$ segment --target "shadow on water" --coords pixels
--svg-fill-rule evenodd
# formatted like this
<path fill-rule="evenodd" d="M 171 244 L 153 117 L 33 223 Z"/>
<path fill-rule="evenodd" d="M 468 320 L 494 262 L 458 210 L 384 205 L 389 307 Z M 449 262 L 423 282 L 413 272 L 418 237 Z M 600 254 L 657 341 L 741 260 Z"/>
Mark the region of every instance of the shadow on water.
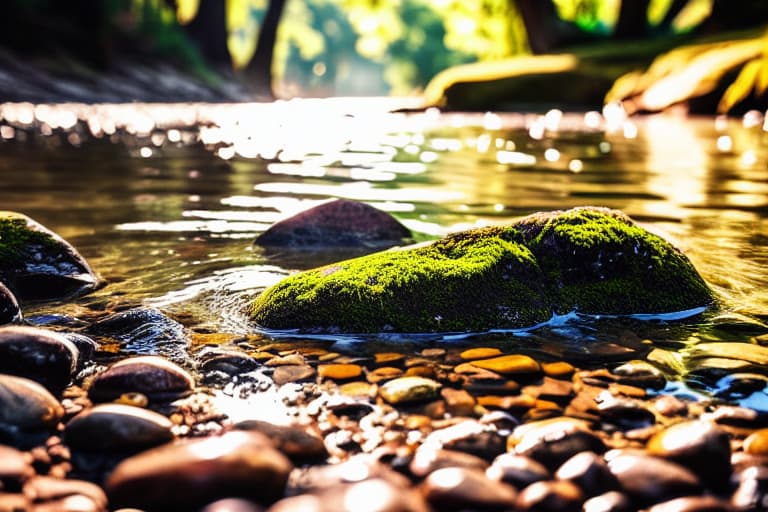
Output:
<path fill-rule="evenodd" d="M 290 339 L 292 343 L 321 343 L 363 358 L 381 349 L 418 353 L 427 347 L 493 346 L 590 367 L 649 358 L 667 371 L 714 390 L 721 375 L 717 366 L 767 373 L 753 358 L 744 365 L 725 364 L 738 354 L 685 355 L 692 346 L 731 341 L 762 349 L 768 317 L 768 178 L 768 135 L 761 115 L 749 112 L 743 119 L 671 117 L 626 118 L 619 113 L 471 114 L 438 112 L 390 113 L 391 103 L 371 100 L 306 100 L 268 104 L 222 105 L 0 105 L 0 160 L 2 208 L 24 212 L 70 240 L 110 284 L 72 305 L 29 305 L 29 314 L 57 312 L 95 316 L 138 303 L 156 307 L 180 319 L 191 331 L 248 334 L 255 345 Z M 724 311 L 706 311 L 686 319 L 590 318 L 571 316 L 527 331 L 478 333 L 471 335 L 393 335 L 316 338 L 256 332 L 244 313 L 251 298 L 289 273 L 358 254 L 352 253 L 269 252 L 251 242 L 271 224 L 331 197 L 353 198 L 392 213 L 422 241 L 464 228 L 507 222 L 535 211 L 595 205 L 617 208 L 680 246 L 728 305 Z"/>

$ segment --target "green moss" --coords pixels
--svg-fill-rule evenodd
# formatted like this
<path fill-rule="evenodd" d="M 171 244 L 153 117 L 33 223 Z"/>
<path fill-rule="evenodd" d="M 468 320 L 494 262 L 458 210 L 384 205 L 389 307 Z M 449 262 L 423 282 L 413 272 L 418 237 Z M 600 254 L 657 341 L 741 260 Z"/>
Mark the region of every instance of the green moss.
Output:
<path fill-rule="evenodd" d="M 564 313 L 574 310 L 592 314 L 627 314 L 672 312 L 710 305 L 714 295 L 687 258 L 667 241 L 644 230 L 621 212 L 598 208 L 579 208 L 567 211 L 535 214 L 507 227 L 485 228 L 454 234 L 424 246 L 369 255 L 293 275 L 262 293 L 252 305 L 251 315 L 255 322 L 265 328 L 329 332 L 374 332 L 390 330 L 404 332 L 461 331 L 527 327 L 548 320 L 553 312 Z"/>
<path fill-rule="evenodd" d="M 86 261 L 72 246 L 60 237 L 35 221 L 20 213 L 0 211 L 0 281 L 4 282 L 20 300 L 43 300 L 66 297 L 90 291 L 100 284 L 100 280 L 91 269 Z"/>
<path fill-rule="evenodd" d="M 555 310 L 560 314 L 576 309 L 581 312 L 599 314 L 626 314 L 670 312 L 694 308 L 709 304 L 713 301 L 712 292 L 687 258 L 667 241 L 647 231 L 619 211 L 593 208 L 579 208 L 567 211 L 534 216 L 518 223 L 525 234 L 526 243 L 536 257 L 547 279 L 547 284 Z"/>
<path fill-rule="evenodd" d="M 551 313 L 544 299 L 541 273 L 530 251 L 515 240 L 521 237 L 512 228 L 462 233 L 447 237 L 429 245 L 412 249 L 388 251 L 353 259 L 290 276 L 259 296 L 253 304 L 252 317 L 260 326 L 277 329 L 292 328 L 323 331 L 372 332 L 389 330 L 411 332 L 481 330 L 492 327 L 509 328 L 528 326 L 547 320 Z"/>

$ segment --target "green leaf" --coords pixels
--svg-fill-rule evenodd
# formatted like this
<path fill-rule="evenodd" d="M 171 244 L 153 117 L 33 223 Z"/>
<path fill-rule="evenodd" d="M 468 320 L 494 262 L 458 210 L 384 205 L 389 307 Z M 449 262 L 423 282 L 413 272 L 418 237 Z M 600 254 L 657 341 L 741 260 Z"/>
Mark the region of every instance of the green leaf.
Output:
<path fill-rule="evenodd" d="M 746 63 L 733 83 L 727 88 L 720 101 L 718 107 L 718 112 L 725 113 L 732 109 L 735 105 L 744 100 L 755 87 L 757 82 L 758 76 L 763 66 L 761 61 L 764 59 L 756 59 Z"/>

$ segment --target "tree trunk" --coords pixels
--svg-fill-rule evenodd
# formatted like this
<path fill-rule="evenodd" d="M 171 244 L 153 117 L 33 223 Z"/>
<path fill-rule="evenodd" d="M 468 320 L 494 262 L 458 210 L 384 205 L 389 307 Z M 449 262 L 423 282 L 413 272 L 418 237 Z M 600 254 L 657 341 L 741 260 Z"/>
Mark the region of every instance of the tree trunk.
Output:
<path fill-rule="evenodd" d="M 514 0 L 515 5 L 521 16 L 527 33 L 529 47 L 532 53 L 537 54 L 546 53 L 551 51 L 557 47 L 559 42 L 557 31 L 558 19 L 556 8 L 552 0 Z"/>
<path fill-rule="evenodd" d="M 210 66 L 221 72 L 231 72 L 232 62 L 227 43 L 228 35 L 226 23 L 226 0 L 200 0 L 197 14 L 193 20 L 184 27 L 187 34 L 202 56 Z"/>
<path fill-rule="evenodd" d="M 618 20 L 613 33 L 613 39 L 643 39 L 649 35 L 648 9 L 651 0 L 622 0 Z"/>
<path fill-rule="evenodd" d="M 274 98 L 273 79 L 272 68 L 273 64 L 274 50 L 278 27 L 285 7 L 286 0 L 270 0 L 262 23 L 260 28 L 254 55 L 248 64 L 245 71 L 249 89 L 258 98 Z"/>

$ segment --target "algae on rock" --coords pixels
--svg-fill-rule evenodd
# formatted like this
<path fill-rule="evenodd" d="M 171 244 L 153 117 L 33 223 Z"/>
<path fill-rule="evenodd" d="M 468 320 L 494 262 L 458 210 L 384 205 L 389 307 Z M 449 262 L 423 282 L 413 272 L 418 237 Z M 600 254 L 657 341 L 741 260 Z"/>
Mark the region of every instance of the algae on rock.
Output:
<path fill-rule="evenodd" d="M 20 300 L 43 300 L 63 298 L 91 291 L 100 284 L 100 280 L 77 250 L 55 233 L 23 214 L 9 211 L 0 211 L 0 279 Z"/>
<path fill-rule="evenodd" d="M 707 306 L 715 302 L 713 293 L 684 254 L 664 240 L 637 225 L 621 211 L 586 207 L 569 210 L 534 214 L 506 227 L 487 227 L 453 234 L 428 244 L 396 250 L 385 251 L 294 274 L 261 293 L 252 304 L 251 317 L 259 326 L 270 329 L 296 329 L 312 332 L 370 333 L 384 331 L 413 332 L 474 331 L 531 327 L 550 319 L 553 313 L 561 314 L 574 310 L 589 314 L 667 313 Z"/>

